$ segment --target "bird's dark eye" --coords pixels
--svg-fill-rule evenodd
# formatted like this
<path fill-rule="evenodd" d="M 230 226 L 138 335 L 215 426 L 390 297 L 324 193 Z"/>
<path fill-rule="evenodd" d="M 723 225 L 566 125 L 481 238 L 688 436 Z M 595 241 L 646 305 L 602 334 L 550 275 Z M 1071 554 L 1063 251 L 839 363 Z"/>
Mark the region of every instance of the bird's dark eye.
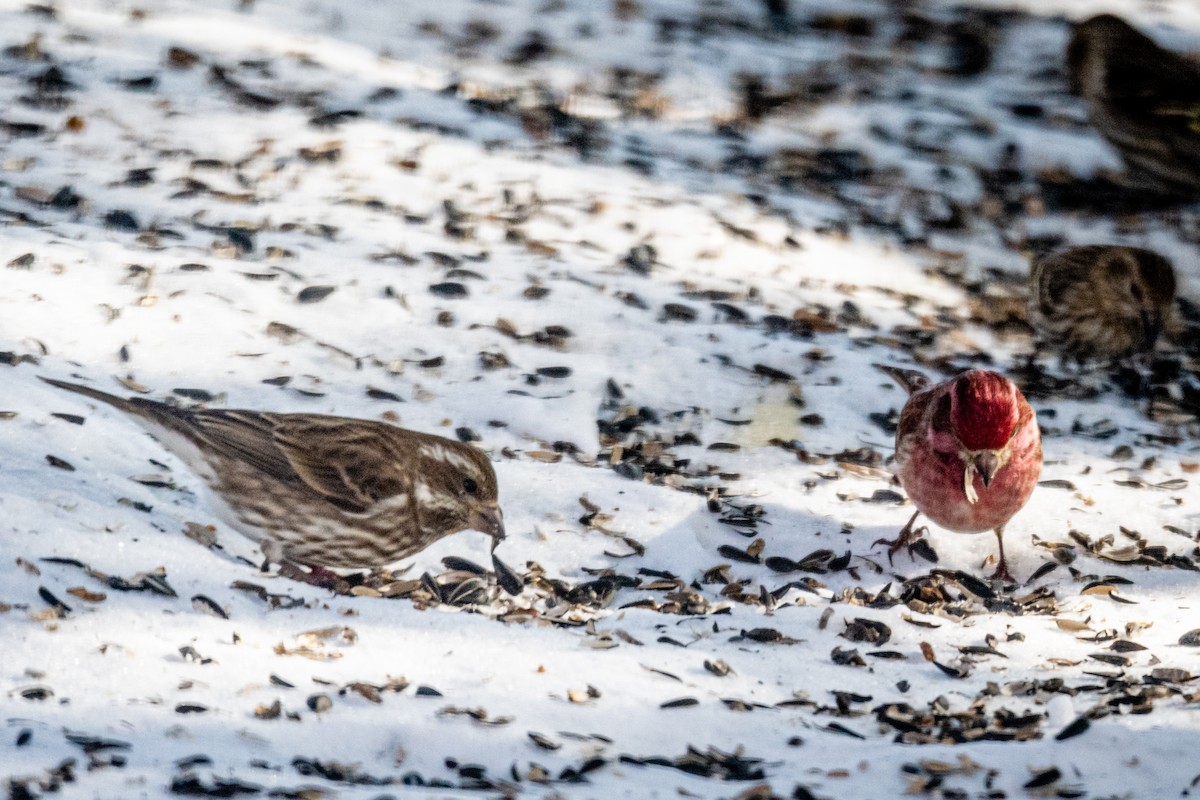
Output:
<path fill-rule="evenodd" d="M 1130 289 L 1131 295 L 1135 301 L 1141 302 L 1143 298 L 1143 292 L 1141 288 L 1137 283 L 1132 283 Z"/>
<path fill-rule="evenodd" d="M 473 479 L 468 477 L 463 480 L 463 488 L 466 493 L 473 495 L 478 491 L 478 483 Z"/>

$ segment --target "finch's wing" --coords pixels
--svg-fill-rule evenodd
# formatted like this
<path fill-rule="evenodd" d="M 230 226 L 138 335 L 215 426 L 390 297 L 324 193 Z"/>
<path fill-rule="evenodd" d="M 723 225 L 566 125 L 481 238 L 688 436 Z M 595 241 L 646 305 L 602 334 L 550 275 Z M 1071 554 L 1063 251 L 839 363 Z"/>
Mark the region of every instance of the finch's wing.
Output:
<path fill-rule="evenodd" d="M 911 397 L 902 409 L 898 420 L 896 438 L 898 455 L 904 442 L 924 441 L 926 435 L 925 428 L 927 424 L 937 431 L 950 431 L 950 394 L 945 391 L 920 391 Z M 933 404 L 932 416 L 928 417 Z"/>
<path fill-rule="evenodd" d="M 202 454 L 243 462 L 284 483 L 299 484 L 302 480 L 275 442 L 273 433 L 276 415 L 242 410 L 207 410 L 195 411 L 170 408 L 157 403 L 135 401 L 143 415 L 186 435 L 198 446 Z"/>
<path fill-rule="evenodd" d="M 344 420 L 314 415 L 276 416 L 272 432 L 273 444 L 300 480 L 339 508 L 352 513 L 364 513 L 380 501 L 407 493 L 412 481 L 408 478 L 405 465 L 412 460 L 411 448 L 404 448 L 402 440 L 407 432 L 378 423 Z"/>

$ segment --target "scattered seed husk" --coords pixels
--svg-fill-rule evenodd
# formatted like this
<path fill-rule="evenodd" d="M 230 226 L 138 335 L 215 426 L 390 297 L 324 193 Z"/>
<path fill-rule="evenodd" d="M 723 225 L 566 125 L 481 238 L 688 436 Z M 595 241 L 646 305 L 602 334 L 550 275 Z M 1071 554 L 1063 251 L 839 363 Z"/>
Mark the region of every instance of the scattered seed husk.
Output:
<path fill-rule="evenodd" d="M 212 599 L 204 595 L 199 594 L 192 597 L 191 602 L 194 609 L 200 612 L 223 619 L 229 619 L 228 615 L 226 611 Z"/>
<path fill-rule="evenodd" d="M 1179 637 L 1178 644 L 1190 647 L 1200 647 L 1200 628 L 1198 628 L 1187 632 Z"/>
<path fill-rule="evenodd" d="M 718 659 L 706 659 L 703 663 L 704 668 L 711 673 L 719 677 L 723 677 L 730 674 L 732 671 L 728 664 L 722 660 Z"/>
<path fill-rule="evenodd" d="M 683 697 L 661 703 L 659 707 L 663 709 L 671 709 L 689 707 L 699 705 L 699 700 L 691 697 Z"/>

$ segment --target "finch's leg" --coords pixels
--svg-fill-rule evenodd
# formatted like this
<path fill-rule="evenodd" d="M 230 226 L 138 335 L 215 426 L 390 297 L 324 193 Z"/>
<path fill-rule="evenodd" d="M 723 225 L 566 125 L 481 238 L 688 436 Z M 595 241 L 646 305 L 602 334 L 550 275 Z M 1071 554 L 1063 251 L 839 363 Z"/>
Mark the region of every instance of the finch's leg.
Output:
<path fill-rule="evenodd" d="M 904 547 L 911 547 L 912 543 L 921 537 L 919 534 L 914 533 L 913 526 L 920 512 L 916 511 L 895 539 L 890 539 L 881 538 L 875 541 L 872 546 L 883 544 L 888 546 L 887 552 L 889 563 L 891 565 L 895 552 Z"/>
<path fill-rule="evenodd" d="M 992 580 L 1002 580 L 1008 582 L 1015 582 L 1008 568 L 1005 557 L 1003 541 L 1003 534 L 1004 528 L 1001 526 L 994 530 L 997 538 L 999 550 L 999 563 L 994 573 L 990 576 Z"/>

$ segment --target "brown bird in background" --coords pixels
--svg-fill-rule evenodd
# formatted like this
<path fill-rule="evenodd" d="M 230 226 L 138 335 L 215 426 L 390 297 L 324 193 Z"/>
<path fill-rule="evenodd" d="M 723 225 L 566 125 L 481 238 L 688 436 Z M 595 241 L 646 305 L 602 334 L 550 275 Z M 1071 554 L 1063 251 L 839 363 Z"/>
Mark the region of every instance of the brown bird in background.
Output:
<path fill-rule="evenodd" d="M 1091 122 L 1102 136 L 1119 151 L 1129 171 L 1130 183 L 1172 194 L 1194 196 L 1200 192 L 1200 64 L 1165 49 L 1121 19 L 1111 14 L 1093 17 L 1075 26 L 1067 49 L 1066 64 L 1072 91 L 1087 100 Z"/>
<path fill-rule="evenodd" d="M 1073 360 L 1080 364 L 1093 359 L 1113 361 L 1152 350 L 1169 317 L 1175 291 L 1175 277 L 1171 263 L 1165 257 L 1145 249 L 1121 246 L 1083 246 L 1069 249 L 1034 262 L 1031 269 L 1030 318 L 1041 344 L 1060 353 L 1064 361 Z"/>
<path fill-rule="evenodd" d="M 494 538 L 493 546 L 505 537 L 495 472 L 486 455 L 468 444 L 375 421 L 304 413 L 282 414 L 245 410 L 185 409 L 137 397 L 125 399 L 82 385 L 44 378 L 47 383 L 110 404 L 131 416 L 203 479 L 213 493 L 213 507 L 220 519 L 259 544 L 269 561 L 310 566 L 314 583 L 332 577 L 327 568 L 381 567 L 417 552 L 444 537 L 465 529 L 476 529 Z"/>

